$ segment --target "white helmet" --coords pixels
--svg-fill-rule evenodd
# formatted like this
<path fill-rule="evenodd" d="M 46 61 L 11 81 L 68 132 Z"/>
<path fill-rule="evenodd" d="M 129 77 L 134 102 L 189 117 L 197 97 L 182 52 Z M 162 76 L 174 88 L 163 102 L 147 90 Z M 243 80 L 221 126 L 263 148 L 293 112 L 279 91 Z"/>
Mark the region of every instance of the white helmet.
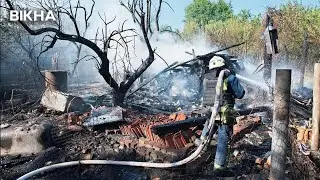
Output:
<path fill-rule="evenodd" d="M 213 69 L 221 67 L 225 65 L 225 61 L 222 57 L 218 56 L 214 56 L 209 62 L 209 68 L 210 70 Z"/>

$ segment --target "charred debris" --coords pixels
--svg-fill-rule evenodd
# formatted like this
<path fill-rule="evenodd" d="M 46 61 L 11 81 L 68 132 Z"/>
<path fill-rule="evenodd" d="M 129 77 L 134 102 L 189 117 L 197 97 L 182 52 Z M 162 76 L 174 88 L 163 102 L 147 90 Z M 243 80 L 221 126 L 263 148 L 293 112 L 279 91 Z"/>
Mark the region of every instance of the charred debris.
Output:
<path fill-rule="evenodd" d="M 99 84 L 84 84 L 82 88 L 67 88 L 66 72 L 60 71 L 45 71 L 46 83 L 46 89 L 43 94 L 40 101 L 30 101 L 22 90 L 3 91 L 2 106 L 3 104 L 1 127 L 1 177 L 5 179 L 13 179 L 38 168 L 52 164 L 69 161 L 99 159 L 157 162 L 175 162 L 189 155 L 196 147 L 196 139 L 200 137 L 204 124 L 210 115 L 210 110 L 201 106 L 203 73 L 208 62 L 214 55 L 223 56 L 237 74 L 244 75 L 246 71 L 244 65 L 233 56 L 219 53 L 224 50 L 241 45 L 242 43 L 203 55 L 197 56 L 193 54 L 193 59 L 182 63 L 175 62 L 157 74 L 151 77 L 141 76 L 136 86 L 127 93 L 123 107 L 112 105 L 112 92 L 104 92 L 105 88 Z M 234 126 L 232 140 L 232 154 L 230 158 L 230 170 L 222 175 L 216 174 L 210 171 L 211 163 L 213 158 L 209 152 L 214 150 L 214 144 L 199 158 L 192 163 L 179 168 L 161 170 L 112 166 L 100 167 L 86 167 L 68 168 L 47 173 L 43 175 L 46 179 L 60 178 L 73 179 L 78 178 L 89 179 L 94 174 L 99 178 L 108 176 L 112 179 L 124 179 L 128 176 L 138 179 L 172 177 L 190 178 L 201 175 L 211 177 L 258 177 L 262 178 L 268 174 L 270 152 L 271 148 L 271 137 L 270 133 L 272 112 L 271 103 L 266 100 L 264 91 L 253 84 L 243 82 L 249 96 L 243 100 L 236 102 L 237 122 Z M 290 112 L 293 122 L 304 128 L 312 116 L 312 90 L 303 87 L 292 91 Z M 99 92 L 94 95 L 86 95 L 87 92 Z"/>

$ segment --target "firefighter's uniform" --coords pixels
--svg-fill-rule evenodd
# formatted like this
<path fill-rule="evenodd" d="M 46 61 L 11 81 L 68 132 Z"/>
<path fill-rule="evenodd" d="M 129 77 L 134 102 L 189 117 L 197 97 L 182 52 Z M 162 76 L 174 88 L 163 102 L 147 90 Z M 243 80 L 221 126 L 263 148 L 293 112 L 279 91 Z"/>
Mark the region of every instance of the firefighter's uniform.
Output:
<path fill-rule="evenodd" d="M 215 169 L 221 169 L 225 167 L 228 148 L 228 142 L 232 131 L 232 127 L 235 122 L 234 106 L 235 102 L 235 98 L 240 99 L 244 96 L 245 92 L 239 81 L 235 75 L 231 72 L 224 76 L 223 85 L 222 100 L 219 115 L 218 136 L 217 149 L 215 157 Z M 222 57 L 218 56 L 214 56 L 209 63 L 209 71 L 205 75 L 204 81 L 204 85 L 203 106 L 213 106 L 215 101 L 215 94 L 216 90 L 215 89 L 220 71 L 224 69 L 228 69 L 224 62 L 225 61 Z"/>

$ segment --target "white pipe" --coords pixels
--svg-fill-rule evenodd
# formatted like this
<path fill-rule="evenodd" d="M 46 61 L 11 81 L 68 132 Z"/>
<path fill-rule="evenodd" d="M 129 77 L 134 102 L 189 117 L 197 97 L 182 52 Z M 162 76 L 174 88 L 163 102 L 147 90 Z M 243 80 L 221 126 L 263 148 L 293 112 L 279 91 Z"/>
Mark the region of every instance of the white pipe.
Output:
<path fill-rule="evenodd" d="M 182 160 L 176 162 L 170 163 L 155 163 L 145 162 L 127 161 L 123 161 L 101 160 L 85 160 L 75 161 L 60 163 L 40 168 L 30 172 L 17 179 L 19 180 L 23 180 L 31 178 L 31 177 L 41 173 L 59 168 L 69 167 L 72 166 L 84 164 L 85 165 L 117 165 L 132 166 L 141 167 L 164 168 L 170 168 L 180 166 L 189 162 L 198 157 L 205 146 L 209 143 L 214 131 L 213 130 L 215 120 L 216 116 L 219 111 L 220 103 L 222 89 L 223 77 L 226 70 L 222 70 L 219 75 L 216 89 L 216 93 L 214 106 L 212 108 L 212 113 L 211 117 L 207 122 L 208 126 L 204 127 L 201 137 L 202 141 L 200 145 L 190 156 Z"/>

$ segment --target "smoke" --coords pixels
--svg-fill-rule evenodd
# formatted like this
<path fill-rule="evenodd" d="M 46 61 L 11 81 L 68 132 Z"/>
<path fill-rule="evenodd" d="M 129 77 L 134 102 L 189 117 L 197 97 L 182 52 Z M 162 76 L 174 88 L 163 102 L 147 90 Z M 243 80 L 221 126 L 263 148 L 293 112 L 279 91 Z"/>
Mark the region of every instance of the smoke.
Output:
<path fill-rule="evenodd" d="M 88 22 L 88 29 L 85 28 L 85 12 L 80 8 L 77 13 L 77 24 L 80 31 L 80 35 L 94 42 L 97 36 L 97 44 L 99 48 L 103 48 L 103 44 L 99 41 L 104 37 L 109 36 L 114 30 L 118 30 L 124 23 L 124 29 L 133 28 L 140 36 L 132 38 L 128 45 L 129 57 L 124 57 L 125 49 L 120 47 L 116 50 L 113 49 L 116 45 L 115 41 L 110 44 L 111 48 L 108 51 L 108 57 L 110 61 L 110 72 L 115 75 L 119 84 L 123 79 L 125 70 L 134 72 L 148 56 L 148 51 L 139 26 L 133 22 L 132 16 L 127 9 L 120 5 L 119 0 L 108 0 L 107 2 L 102 0 L 96 0 L 92 15 Z M 53 48 L 42 54 L 39 63 L 42 70 L 49 70 L 53 67 L 52 63 L 55 58 L 58 64 L 58 69 L 73 72 L 78 56 L 78 48 L 82 47 L 78 58 L 82 59 L 77 65 L 72 77 L 70 77 L 71 83 L 97 82 L 107 84 L 98 71 L 97 66 L 100 62 L 99 58 L 95 59 L 91 57 L 97 54 L 89 48 L 81 44 L 72 42 L 59 40 Z M 194 37 L 191 41 L 187 42 L 179 39 L 177 35 L 169 33 L 155 33 L 149 39 L 152 47 L 158 55 L 155 55 L 155 60 L 144 74 L 155 74 L 174 62 L 181 62 L 193 59 L 192 55 L 185 53 L 187 52 L 192 53 L 193 48 L 197 56 L 218 49 L 206 41 L 204 34 L 200 34 Z M 67 34 L 77 34 L 74 24 L 66 14 L 62 14 L 62 31 Z M 36 9 L 43 9 L 38 1 L 24 0 L 18 3 L 23 7 L 27 6 Z M 80 1 L 81 6 L 85 7 L 87 11 L 87 16 L 90 11 L 93 1 Z M 44 22 L 39 22 L 30 28 L 34 29 L 52 26 L 52 24 Z M 57 1 L 58 6 L 64 6 L 68 11 L 69 7 L 69 2 L 63 1 Z M 44 35 L 34 36 L 35 44 L 41 41 Z M 78 0 L 71 0 L 71 7 L 76 7 Z M 125 32 L 122 36 L 127 36 L 136 35 L 133 32 Z M 160 16 L 160 22 L 165 25 L 167 21 Z M 106 28 L 105 23 L 112 21 Z M 48 33 L 53 37 L 55 33 Z M 119 36 L 115 36 L 114 39 L 119 39 Z M 53 5 L 49 3 L 44 5 Z M 47 37 L 47 40 L 53 40 Z M 40 50 L 36 54 L 37 56 L 40 52 Z M 49 42 L 45 45 L 49 45 L 50 41 Z"/>
<path fill-rule="evenodd" d="M 122 6 L 120 4 L 118 0 L 108 0 L 108 4 L 101 0 L 96 1 L 95 9 L 91 18 L 88 29 L 85 34 L 85 37 L 93 40 L 98 32 L 98 38 L 102 38 L 106 34 L 109 36 L 113 31 L 118 29 L 125 22 L 123 29 L 134 28 L 140 36 L 131 38 L 131 42 L 127 43 L 128 47 L 129 57 L 124 57 L 125 49 L 120 47 L 116 50 L 112 49 L 108 49 L 108 57 L 110 60 L 110 72 L 116 76 L 119 84 L 123 79 L 125 70 L 128 71 L 134 72 L 148 56 L 148 52 L 146 44 L 141 36 L 142 34 L 139 26 L 133 22 L 131 14 Z M 194 48 L 196 55 L 199 55 L 207 53 L 217 49 L 217 47 L 212 46 L 206 40 L 204 35 L 200 34 L 194 37 L 190 42 L 186 42 L 180 39 L 174 34 L 166 32 L 167 33 L 155 33 L 149 38 L 152 48 L 156 50 L 155 59 L 153 63 L 145 73 L 148 74 L 153 74 L 158 72 L 167 67 L 166 63 L 170 65 L 176 61 L 181 62 L 194 58 L 191 55 L 186 53 L 186 51 L 191 53 Z M 98 70 L 94 68 L 96 64 L 95 60 L 86 61 L 82 60 L 78 65 L 77 72 L 77 79 L 85 79 L 89 76 L 96 81 L 104 82 L 103 78 L 99 75 Z M 88 55 L 95 55 L 93 51 L 83 46 L 81 53 L 81 57 Z M 76 48 L 70 48 L 68 55 L 72 59 L 76 59 Z M 104 31 L 105 25 L 102 20 L 103 18 L 107 22 L 115 20 L 107 26 L 107 32 Z M 133 32 L 124 32 L 122 36 L 131 36 L 136 34 Z M 88 1 L 85 8 L 90 9 L 91 2 Z M 84 22 L 78 22 L 80 25 L 80 29 L 84 28 Z M 116 42 L 111 43 L 111 47 L 116 47 Z M 72 22 L 69 21 L 70 25 L 69 30 L 72 26 Z M 98 43 L 99 47 L 103 47 L 101 43 Z M 165 24 L 165 19 L 160 20 Z M 115 36 L 115 40 L 119 38 L 119 36 Z M 77 16 L 81 17 L 81 13 Z M 70 65 L 73 61 L 71 60 Z"/>
<path fill-rule="evenodd" d="M 156 73 L 165 68 L 166 65 L 161 58 L 163 58 L 169 65 L 177 61 L 182 62 L 192 59 L 193 57 L 192 55 L 185 53 L 187 52 L 192 53 L 192 50 L 194 50 L 196 55 L 201 55 L 213 51 L 217 49 L 216 47 L 210 45 L 206 40 L 204 35 L 199 35 L 195 37 L 192 41 L 188 42 L 176 39 L 175 35 L 167 33 L 157 34 L 151 39 L 151 43 L 154 48 L 156 48 L 156 53 L 160 55 L 161 57 L 156 56 L 156 59 L 148 71 Z M 139 53 L 143 52 L 143 48 L 137 52 Z"/>
<path fill-rule="evenodd" d="M 272 73 L 273 85 L 275 82 L 276 69 L 290 69 L 292 70 L 291 79 L 291 85 L 292 89 L 297 89 L 300 85 L 300 79 L 302 75 L 301 72 L 301 67 L 299 67 L 299 65 L 292 64 L 288 63 L 286 63 L 283 61 L 279 61 L 274 63 L 274 66 L 272 70 Z M 305 87 L 312 88 L 312 82 L 310 82 L 306 77 L 306 73 L 304 77 L 304 82 L 303 86 Z"/>
<path fill-rule="evenodd" d="M 118 0 L 108 0 L 108 3 L 102 0 L 98 0 L 95 5 L 92 16 L 89 21 L 89 27 L 86 32 L 80 32 L 88 39 L 92 40 L 97 36 L 99 40 L 105 35 L 109 36 L 113 31 L 118 29 L 125 21 L 124 28 L 134 28 L 140 36 L 131 39 L 132 41 L 127 44 L 129 56 L 124 58 L 125 48 L 118 48 L 117 51 L 110 49 L 108 51 L 108 57 L 110 60 L 110 69 L 111 73 L 117 76 L 118 83 L 123 80 L 125 69 L 134 72 L 148 56 L 148 52 L 147 47 L 141 35 L 140 27 L 133 22 L 132 15 L 120 4 Z M 207 41 L 204 34 L 199 34 L 195 36 L 188 42 L 182 40 L 172 33 L 154 33 L 149 39 L 152 47 L 158 55 L 155 55 L 156 59 L 145 73 L 152 74 L 159 72 L 167 66 L 177 61 L 179 62 L 186 61 L 192 58 L 192 55 L 185 53 L 187 52 L 192 53 L 193 48 L 196 55 L 204 54 L 218 49 Z M 83 60 L 79 63 L 75 72 L 75 76 L 74 81 L 96 81 L 104 83 L 104 79 L 100 75 L 96 67 L 97 62 L 94 58 L 89 61 Z M 70 71 L 73 69 L 74 63 L 77 57 L 77 49 L 73 43 L 64 41 L 59 43 L 60 49 L 57 53 L 62 62 L 61 67 Z M 279 63 L 283 61 L 274 61 L 271 84 L 274 84 L 276 69 L 283 68 L 293 69 L 292 74 L 293 86 L 296 87 L 300 79 L 300 69 L 292 65 Z M 246 68 L 246 73 L 250 79 L 261 82 L 264 82 L 262 74 L 263 71 L 253 76 L 251 75 L 257 66 L 253 64 L 251 57 L 246 57 L 243 62 Z M 68 18 L 64 18 L 64 26 L 65 30 L 71 34 L 76 34 L 72 21 Z M 80 58 L 89 55 L 97 56 L 92 50 L 83 46 L 81 51 Z M 84 15 L 83 11 L 78 11 L 78 21 L 79 29 L 85 29 L 85 23 L 82 18 Z M 92 1 L 81 1 L 82 5 L 89 11 L 92 5 Z M 127 36 L 134 35 L 134 32 L 127 32 L 122 35 Z M 112 23 L 108 24 L 107 29 L 103 20 L 107 22 L 112 21 Z M 101 48 L 103 45 L 98 40 L 97 44 Z M 161 23 L 165 24 L 165 19 L 161 19 Z M 78 2 L 74 0 L 70 2 L 74 4 Z M 116 44 L 112 42 L 111 46 L 114 47 Z M 304 85 L 311 86 L 308 82 Z M 222 53 L 227 53 L 227 51 L 223 51 Z"/>
<path fill-rule="evenodd" d="M 297 65 L 290 63 L 286 62 L 280 57 L 276 58 L 271 62 L 273 63 L 272 67 L 271 80 L 270 85 L 273 86 L 275 85 L 276 70 L 279 69 L 289 69 L 292 71 L 291 78 L 292 89 L 297 89 L 300 85 L 300 81 L 301 75 L 302 77 L 301 71 Z M 254 72 L 257 68 L 259 64 L 257 66 L 257 60 L 254 60 L 250 57 L 247 57 L 243 58 L 242 62 L 244 65 L 246 70 L 242 75 L 256 82 L 261 86 L 265 86 L 265 81 L 263 77 L 263 69 L 258 73 L 253 74 L 255 73 Z M 304 83 L 304 87 L 312 88 L 312 82 L 309 81 L 309 79 L 305 78 Z"/>

